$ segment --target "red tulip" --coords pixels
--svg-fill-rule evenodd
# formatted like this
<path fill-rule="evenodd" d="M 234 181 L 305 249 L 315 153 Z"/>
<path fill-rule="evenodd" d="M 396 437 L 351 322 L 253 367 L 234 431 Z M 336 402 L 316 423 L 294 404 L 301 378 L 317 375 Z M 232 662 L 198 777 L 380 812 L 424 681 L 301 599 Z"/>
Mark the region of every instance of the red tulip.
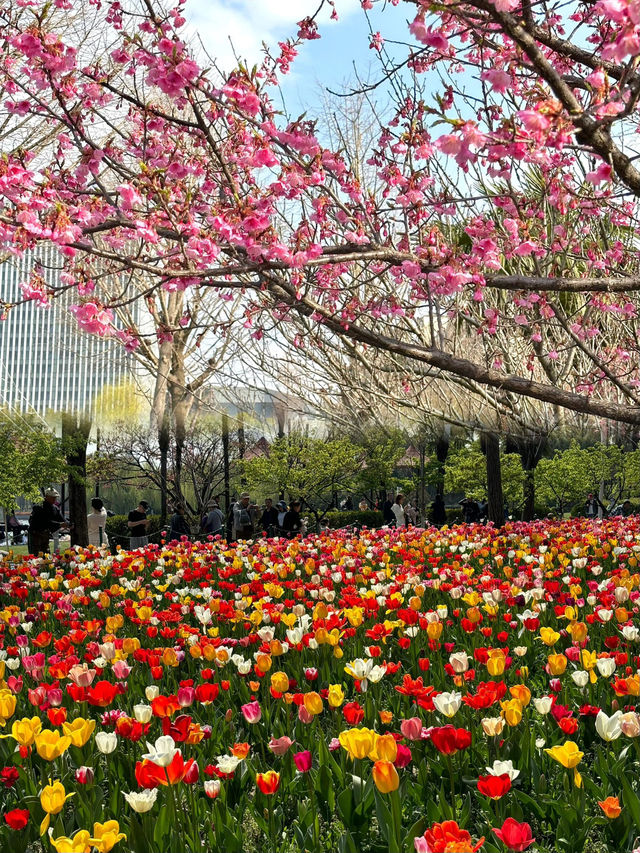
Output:
<path fill-rule="evenodd" d="M 508 849 L 518 853 L 527 849 L 535 840 L 532 836 L 531 828 L 529 824 L 525 822 L 521 823 L 510 817 L 505 820 L 501 829 L 493 828 L 492 830 L 497 837 L 503 842 Z"/>
<path fill-rule="evenodd" d="M 477 786 L 479 792 L 494 800 L 498 800 L 511 790 L 511 780 L 508 774 L 494 775 L 481 776 L 478 780 Z"/>
<path fill-rule="evenodd" d="M 446 755 L 452 755 L 461 750 L 468 748 L 471 743 L 471 732 L 463 728 L 456 728 L 450 724 L 442 727 L 434 727 L 430 733 L 430 739 L 439 752 Z"/>
<path fill-rule="evenodd" d="M 87 699 L 90 705 L 101 707 L 106 707 L 111 704 L 119 693 L 118 687 L 114 684 L 105 680 L 102 680 L 95 683 L 87 692 Z"/>
<path fill-rule="evenodd" d="M 279 787 L 280 781 L 280 774 L 275 771 L 271 770 L 264 773 L 258 773 L 256 777 L 256 784 L 260 791 L 265 795 L 272 795 L 276 793 Z"/>
<path fill-rule="evenodd" d="M 30 815 L 29 810 L 16 808 L 9 812 L 7 812 L 4 816 L 5 821 L 10 828 L 18 831 L 24 829 L 28 824 Z"/>

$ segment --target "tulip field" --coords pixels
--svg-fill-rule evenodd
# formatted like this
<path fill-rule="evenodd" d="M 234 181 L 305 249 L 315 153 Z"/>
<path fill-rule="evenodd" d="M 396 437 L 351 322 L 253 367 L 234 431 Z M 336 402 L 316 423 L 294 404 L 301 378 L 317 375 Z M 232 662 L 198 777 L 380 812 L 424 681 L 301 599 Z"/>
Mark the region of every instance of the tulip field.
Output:
<path fill-rule="evenodd" d="M 467 851 L 631 851 L 640 846 L 640 627 L 640 522 L 621 520 L 514 523 L 499 531 L 480 525 L 439 530 L 336 532 L 290 541 L 171 543 L 113 555 L 79 548 L 45 560 L 6 556 L 0 560 L 0 853 L 58 850 L 62 853 L 155 853 L 201 851 L 453 853 Z"/>

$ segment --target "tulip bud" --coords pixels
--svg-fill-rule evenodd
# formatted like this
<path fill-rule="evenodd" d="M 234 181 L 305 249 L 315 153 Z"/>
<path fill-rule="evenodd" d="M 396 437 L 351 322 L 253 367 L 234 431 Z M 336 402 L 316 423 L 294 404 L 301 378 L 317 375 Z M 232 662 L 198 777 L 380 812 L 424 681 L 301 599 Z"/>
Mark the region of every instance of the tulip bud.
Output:
<path fill-rule="evenodd" d="M 93 783 L 94 777 L 94 770 L 90 767 L 85 766 L 81 766 L 76 769 L 75 774 L 75 778 L 78 783 L 84 785 Z"/>
<path fill-rule="evenodd" d="M 198 781 L 199 775 L 199 767 L 196 761 L 193 761 L 187 768 L 184 777 L 184 782 L 187 784 L 194 784 Z"/>
<path fill-rule="evenodd" d="M 208 780 L 204 782 L 204 788 L 206 796 L 212 799 L 217 798 L 220 792 L 221 787 L 221 783 L 219 779 L 213 780 Z"/>

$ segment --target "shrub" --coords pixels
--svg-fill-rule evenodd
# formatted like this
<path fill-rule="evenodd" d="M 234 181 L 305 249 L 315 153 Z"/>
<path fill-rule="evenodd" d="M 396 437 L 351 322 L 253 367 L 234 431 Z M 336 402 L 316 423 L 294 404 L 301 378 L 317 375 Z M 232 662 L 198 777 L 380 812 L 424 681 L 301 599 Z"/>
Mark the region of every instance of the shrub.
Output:
<path fill-rule="evenodd" d="M 330 528 L 336 529 L 354 525 L 365 526 L 371 528 L 380 528 L 383 524 L 383 519 L 382 512 L 374 510 L 360 511 L 331 511 L 326 514 L 324 520 Z"/>

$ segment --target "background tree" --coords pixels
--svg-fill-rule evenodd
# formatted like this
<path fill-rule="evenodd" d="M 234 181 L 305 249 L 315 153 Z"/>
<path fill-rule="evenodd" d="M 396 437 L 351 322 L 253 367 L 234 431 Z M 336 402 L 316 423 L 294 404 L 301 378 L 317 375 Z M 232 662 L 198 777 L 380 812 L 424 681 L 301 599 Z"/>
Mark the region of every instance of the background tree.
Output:
<path fill-rule="evenodd" d="M 298 314 L 334 336 L 416 362 L 430 376 L 449 373 L 477 385 L 589 414 L 639 425 L 636 319 L 639 278 L 635 237 L 640 175 L 636 167 L 637 82 L 625 63 L 637 52 L 623 15 L 600 25 L 603 9 L 575 12 L 542 2 L 531 8 L 517 0 L 497 6 L 482 0 L 430 8 L 409 1 L 389 7 L 387 15 L 412 12 L 409 46 L 387 44 L 373 33 L 394 107 L 367 159 L 376 176 L 354 169 L 342 153 L 324 146 L 312 120 L 284 120 L 269 100 L 274 82 L 288 70 L 291 51 L 318 34 L 314 18 L 301 21 L 298 35 L 253 73 L 241 67 L 221 81 L 200 69 L 180 33 L 184 20 L 178 8 L 167 12 L 154 0 L 135 0 L 112 16 L 110 7 L 89 7 L 93 27 L 108 49 L 94 50 L 91 63 L 75 52 L 76 32 L 60 32 L 51 4 L 32 3 L 28 13 L 7 0 L 0 5 L 0 23 L 7 52 L 0 83 L 13 91 L 6 108 L 29 124 L 45 116 L 56 141 L 46 167 L 16 153 L 4 162 L 3 242 L 24 249 L 50 240 L 60 247 L 65 269 L 62 288 L 55 289 L 38 268 L 24 287 L 25 298 L 44 301 L 65 288 L 77 293 L 76 317 L 83 328 L 140 346 L 139 334 L 118 327 L 115 311 L 156 292 L 203 294 L 203 302 L 236 301 L 243 323 L 256 336 Z M 147 292 L 97 297 L 96 283 L 110 275 L 115 282 L 136 272 L 149 280 Z M 560 215 L 573 206 L 578 227 L 539 228 L 550 207 Z M 629 237 L 598 239 L 598 223 L 605 217 Z M 495 306 L 484 295 L 495 290 L 516 294 Z M 533 163 L 539 171 L 543 192 L 526 184 Z M 467 88 L 460 74 L 471 72 L 481 83 Z M 619 318 L 615 330 L 602 320 L 612 314 Z M 566 372 L 564 354 L 571 352 L 572 369 Z M 474 324 L 474 347 L 464 325 Z"/>
<path fill-rule="evenodd" d="M 2 461 L 0 468 L 0 505 L 6 513 L 14 511 L 18 507 L 17 499 L 23 497 L 30 501 L 36 502 L 42 498 L 42 490 L 52 484 L 60 481 L 63 475 L 65 463 L 61 443 L 42 421 L 30 415 L 16 414 L 0 408 L 0 457 Z"/>
<path fill-rule="evenodd" d="M 267 455 L 259 456 L 243 461 L 242 470 L 248 486 L 257 494 L 269 496 L 284 493 L 290 501 L 297 498 L 302 501 L 303 511 L 308 510 L 313 516 L 317 526 L 331 506 L 334 493 L 339 490 L 352 489 L 356 476 L 361 473 L 365 459 L 363 452 L 346 437 L 326 440 L 299 433 L 292 433 L 273 442 Z"/>

